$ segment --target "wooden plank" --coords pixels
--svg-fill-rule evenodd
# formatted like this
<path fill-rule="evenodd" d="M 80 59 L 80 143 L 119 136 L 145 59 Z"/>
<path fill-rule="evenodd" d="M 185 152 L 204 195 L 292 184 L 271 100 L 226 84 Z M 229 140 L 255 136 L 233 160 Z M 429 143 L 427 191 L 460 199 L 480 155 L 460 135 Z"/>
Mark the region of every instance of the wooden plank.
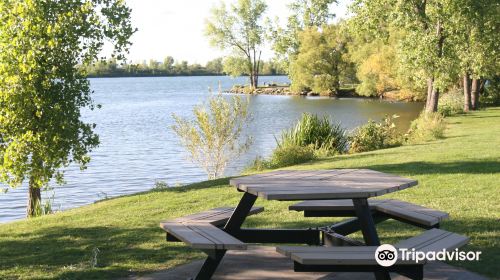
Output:
<path fill-rule="evenodd" d="M 220 207 L 222 208 L 217 208 L 198 213 L 193 214 L 164 222 L 166 223 L 170 222 L 187 223 L 193 221 L 210 223 L 214 225 L 219 225 L 227 221 L 230 217 L 234 211 L 234 207 Z M 251 215 L 257 214 L 263 211 L 265 209 L 262 207 L 252 207 L 249 213 L 249 217 Z"/>
<path fill-rule="evenodd" d="M 437 210 L 432 208 L 428 208 L 423 206 L 418 205 L 403 201 L 397 200 L 395 200 L 390 204 L 399 207 L 419 213 L 437 218 L 440 221 L 449 218 L 449 214 L 443 211 Z"/>
<path fill-rule="evenodd" d="M 243 183 L 252 183 L 250 182 L 262 183 L 260 182 L 266 183 L 272 181 L 281 181 L 285 182 L 292 181 L 296 182 L 297 180 L 304 179 L 310 181 L 320 180 L 338 176 L 342 174 L 353 172 L 358 169 L 335 169 L 333 170 L 321 170 L 305 171 L 295 170 L 279 171 L 237 178 L 230 180 L 231 185 L 237 185 Z"/>
<path fill-rule="evenodd" d="M 300 211 L 305 211 L 340 210 L 354 210 L 354 206 L 352 200 L 348 199 L 343 200 L 323 200 L 309 201 L 305 201 L 289 206 L 289 210 Z M 382 200 L 377 200 L 369 200 L 369 204 L 371 208 L 373 208 L 380 203 L 384 203 L 389 201 L 388 199 Z"/>
<path fill-rule="evenodd" d="M 234 212 L 234 207 L 220 207 L 222 208 L 217 208 L 205 211 L 198 213 L 196 213 L 178 218 L 171 221 L 179 222 L 183 222 L 199 220 L 210 220 L 211 218 L 220 214 L 228 213 L 232 213 L 233 210 Z"/>
<path fill-rule="evenodd" d="M 437 238 L 438 239 L 443 236 L 447 235 L 447 232 L 439 229 L 431 229 L 425 231 L 419 235 L 399 242 L 399 243 L 395 244 L 394 246 L 398 248 L 414 248 L 420 244 L 421 244 L 427 241 L 432 240 Z"/>
<path fill-rule="evenodd" d="M 290 191 L 279 191 L 259 192 L 255 194 L 267 200 L 311 200 L 334 199 L 361 198 L 365 198 L 374 197 L 380 195 L 383 190 L 376 190 L 371 192 L 360 190 L 361 191 L 347 190 L 338 190 L 334 192 L 330 190 L 326 189 L 310 191 L 302 191 L 298 190 Z"/>
<path fill-rule="evenodd" d="M 241 241 L 235 238 L 224 231 L 210 224 L 192 224 L 188 226 L 201 235 L 212 241 L 216 246 L 217 249 L 238 250 L 247 250 L 247 245 Z"/>
<path fill-rule="evenodd" d="M 469 241 L 468 237 L 446 231 L 439 229 L 432 229 L 426 231 L 419 235 L 402 241 L 396 244 L 395 247 L 402 248 L 413 249 L 426 252 L 433 251 L 438 251 L 444 249 L 448 250 L 458 248 L 464 245 Z"/>
<path fill-rule="evenodd" d="M 376 248 L 369 251 L 365 251 L 357 250 L 358 246 L 354 247 L 349 247 L 353 250 L 349 251 L 336 252 L 334 251 L 324 252 L 304 253 L 292 253 L 291 256 L 292 259 L 302 264 L 307 265 L 377 265 L 375 258 L 375 254 Z M 401 265 L 410 264 L 414 264 L 416 261 L 408 260 L 402 260 L 402 256 L 398 256 L 396 264 Z M 418 262 L 422 264 L 426 262 L 420 261 Z M 340 246 L 335 248 L 341 248 Z"/>
<path fill-rule="evenodd" d="M 295 173 L 300 171 L 290 170 L 279 170 L 277 171 L 271 172 L 253 175 L 243 177 L 235 178 L 234 178 L 230 180 L 230 184 L 234 186 L 237 186 L 240 182 L 249 180 L 250 181 L 255 181 L 260 179 L 271 178 L 277 179 L 280 178 L 284 178 L 285 175 Z"/>
<path fill-rule="evenodd" d="M 387 214 L 391 216 L 398 217 L 410 221 L 429 226 L 432 226 L 439 223 L 439 219 L 435 218 L 435 217 L 423 214 L 392 205 L 389 203 L 384 203 L 386 204 L 377 205 L 376 210 L 383 213 Z"/>
<path fill-rule="evenodd" d="M 197 249 L 220 249 L 243 250 L 247 248 L 246 244 L 237 239 L 220 229 L 210 224 L 205 223 L 193 224 L 165 223 L 163 225 L 163 229 L 191 247 Z"/>
<path fill-rule="evenodd" d="M 163 229 L 191 247 L 198 249 L 216 249 L 216 245 L 210 240 L 196 232 L 187 226 L 179 223 L 164 223 L 162 225 Z"/>
<path fill-rule="evenodd" d="M 433 243 L 423 247 L 420 247 L 418 250 L 425 252 L 435 251 L 434 252 L 440 251 L 444 249 L 447 250 L 453 250 L 457 248 L 459 248 L 465 245 L 469 242 L 469 238 L 468 237 L 453 233 L 451 233 L 451 234 L 439 240 L 437 240 Z"/>
<path fill-rule="evenodd" d="M 289 257 L 294 253 L 314 253 L 321 252 L 319 253 L 334 252 L 348 252 L 352 251 L 352 246 L 334 247 L 310 246 L 280 246 L 276 248 L 277 252 L 286 256 Z M 356 249 L 360 251 L 375 252 L 377 246 L 357 246 Z"/>

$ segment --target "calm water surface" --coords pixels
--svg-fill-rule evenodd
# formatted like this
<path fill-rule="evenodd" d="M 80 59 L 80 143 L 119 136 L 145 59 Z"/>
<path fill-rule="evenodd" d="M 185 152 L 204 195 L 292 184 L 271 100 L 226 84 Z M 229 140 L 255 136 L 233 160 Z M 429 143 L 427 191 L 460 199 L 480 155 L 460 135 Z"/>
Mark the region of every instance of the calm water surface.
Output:
<path fill-rule="evenodd" d="M 95 102 L 102 105 L 102 109 L 91 112 L 84 112 L 84 119 L 97 124 L 96 132 L 100 135 L 101 144 L 92 154 L 92 160 L 87 170 L 81 171 L 76 167 L 70 167 L 66 172 L 66 185 L 55 188 L 53 208 L 62 210 L 88 204 L 106 197 L 112 197 L 151 189 L 157 181 L 166 181 L 169 185 L 184 184 L 203 180 L 207 177 L 200 169 L 186 160 L 186 155 L 170 128 L 172 124 L 172 113 L 189 118 L 193 106 L 204 101 L 209 93 L 209 87 L 216 90 L 220 86 L 225 89 L 236 83 L 245 84 L 245 78 L 233 79 L 226 77 L 166 77 L 162 78 L 135 78 L 91 79 Z M 336 99 L 312 97 L 266 96 L 262 95 L 250 97 L 253 120 L 248 130 L 254 139 L 254 143 L 249 152 L 243 156 L 226 170 L 226 175 L 236 175 L 258 155 L 268 155 L 275 146 L 275 138 L 281 130 L 289 127 L 305 112 L 331 116 L 340 121 L 345 128 L 352 129 L 370 119 L 380 119 L 386 114 L 399 114 L 398 125 L 404 128 L 408 127 L 410 120 L 414 119 L 422 108 L 422 104 L 416 103 L 389 102 L 363 99 Z M 23 218 L 25 214 L 26 194 L 26 186 L 0 195 L 0 222 Z M 287 77 L 262 77 L 260 82 L 288 82 Z M 54 195 L 51 191 L 43 193 L 45 197 Z"/>

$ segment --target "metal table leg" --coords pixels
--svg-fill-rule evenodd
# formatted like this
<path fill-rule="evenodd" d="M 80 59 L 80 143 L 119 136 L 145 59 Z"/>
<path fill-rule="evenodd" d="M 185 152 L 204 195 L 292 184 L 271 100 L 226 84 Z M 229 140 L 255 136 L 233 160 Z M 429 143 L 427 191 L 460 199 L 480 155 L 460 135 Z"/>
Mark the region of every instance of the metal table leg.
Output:
<path fill-rule="evenodd" d="M 245 192 L 238 205 L 224 227 L 224 231 L 228 232 L 230 234 L 239 230 L 244 222 L 255 202 L 258 196 L 256 196 Z M 222 250 L 210 250 L 210 252 L 207 252 L 208 256 L 206 259 L 197 275 L 194 279 L 197 280 L 208 280 L 212 277 L 225 254 L 226 250 L 220 249 Z"/>
<path fill-rule="evenodd" d="M 358 218 L 363 236 L 366 245 L 371 246 L 379 246 L 380 242 L 375 226 L 371 213 L 367 199 L 364 198 L 360 199 L 353 199 L 353 203 L 355 208 L 356 214 Z M 385 279 L 391 280 L 390 276 L 388 272 L 376 272 L 375 275 L 377 280 L 387 280 Z"/>

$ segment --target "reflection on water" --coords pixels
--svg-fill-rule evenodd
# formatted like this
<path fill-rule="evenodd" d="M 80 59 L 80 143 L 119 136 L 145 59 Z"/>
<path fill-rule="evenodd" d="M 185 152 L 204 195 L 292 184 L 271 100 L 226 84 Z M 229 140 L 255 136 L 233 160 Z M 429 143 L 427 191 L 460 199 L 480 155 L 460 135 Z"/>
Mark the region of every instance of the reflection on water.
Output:
<path fill-rule="evenodd" d="M 82 172 L 76 167 L 69 168 L 66 172 L 66 185 L 56 188 L 54 208 L 66 209 L 90 203 L 102 198 L 132 193 L 151 189 L 157 180 L 162 180 L 172 185 L 203 180 L 207 177 L 201 170 L 186 160 L 186 154 L 169 128 L 172 124 L 172 113 L 189 118 L 193 106 L 205 100 L 208 94 L 208 88 L 216 89 L 221 84 L 222 88 L 228 88 L 235 83 L 243 84 L 245 79 L 231 79 L 227 77 L 166 77 L 164 78 L 139 78 L 91 79 L 95 102 L 102 105 L 102 109 L 91 112 L 83 112 L 86 120 L 97 124 L 96 130 L 100 136 L 101 144 L 92 154 L 92 161 L 87 170 Z M 249 152 L 228 168 L 226 174 L 235 175 L 258 155 L 268 155 L 275 145 L 275 138 L 281 130 L 290 127 L 305 112 L 331 116 L 342 123 L 345 128 L 352 129 L 370 119 L 378 120 L 387 115 L 398 114 L 397 124 L 404 129 L 408 127 L 410 120 L 414 119 L 422 108 L 422 104 L 416 103 L 388 102 L 366 99 L 336 99 L 315 97 L 261 96 L 250 97 L 253 120 L 248 131 L 254 139 L 254 143 Z M 26 187 L 0 194 L 0 222 L 23 218 L 26 198 Z M 262 77 L 261 82 L 287 82 L 287 77 Z"/>

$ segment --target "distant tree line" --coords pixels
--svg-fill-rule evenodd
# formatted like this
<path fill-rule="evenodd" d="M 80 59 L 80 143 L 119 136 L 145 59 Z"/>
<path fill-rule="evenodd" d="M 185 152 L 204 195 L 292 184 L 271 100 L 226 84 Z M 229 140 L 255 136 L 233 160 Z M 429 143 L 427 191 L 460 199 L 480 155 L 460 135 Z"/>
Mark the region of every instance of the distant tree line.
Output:
<path fill-rule="evenodd" d="M 99 61 L 91 65 L 86 67 L 86 71 L 89 77 L 138 77 L 171 76 L 216 76 L 228 74 L 224 66 L 224 62 L 223 58 L 219 58 L 209 61 L 204 65 L 196 63 L 190 64 L 186 61 L 176 61 L 173 57 L 169 56 L 162 61 L 152 60 L 148 62 L 145 60 L 141 63 L 119 62 L 114 58 Z M 282 75 L 287 73 L 280 69 L 280 65 L 271 60 L 261 64 L 260 71 L 263 75 Z"/>

